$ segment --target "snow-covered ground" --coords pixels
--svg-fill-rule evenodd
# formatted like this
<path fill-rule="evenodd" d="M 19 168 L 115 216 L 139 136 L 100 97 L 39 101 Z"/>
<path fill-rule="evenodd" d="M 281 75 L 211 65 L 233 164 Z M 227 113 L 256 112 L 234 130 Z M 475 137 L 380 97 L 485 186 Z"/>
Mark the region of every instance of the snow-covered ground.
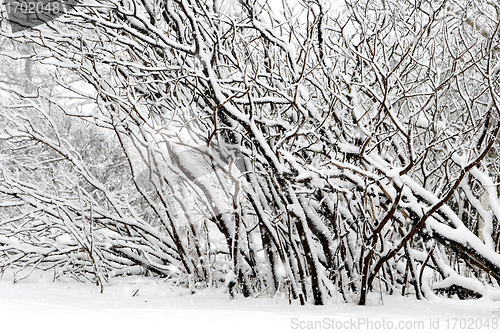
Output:
<path fill-rule="evenodd" d="M 72 282 L 51 282 L 46 279 L 31 278 L 14 284 L 4 277 L 0 282 L 0 322 L 1 332 L 174 332 L 293 332 L 314 328 L 324 331 L 350 331 L 354 332 L 377 331 L 417 331 L 421 332 L 436 331 L 469 331 L 473 330 L 500 332 L 500 302 L 489 299 L 465 301 L 436 299 L 431 301 L 417 301 L 412 297 L 384 296 L 382 306 L 379 295 L 371 294 L 371 305 L 361 307 L 354 304 L 333 303 L 320 307 L 311 305 L 301 306 L 297 304 L 288 305 L 288 299 L 263 297 L 247 299 L 238 296 L 231 302 L 223 290 L 199 290 L 191 296 L 186 289 L 174 287 L 169 283 L 158 280 L 137 277 L 115 278 L 104 290 L 102 295 L 94 285 Z"/>

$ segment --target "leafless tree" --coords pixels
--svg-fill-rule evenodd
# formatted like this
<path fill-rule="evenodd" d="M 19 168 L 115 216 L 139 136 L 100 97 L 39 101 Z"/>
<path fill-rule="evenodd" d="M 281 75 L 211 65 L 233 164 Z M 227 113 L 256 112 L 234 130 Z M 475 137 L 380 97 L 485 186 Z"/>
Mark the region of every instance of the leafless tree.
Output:
<path fill-rule="evenodd" d="M 4 197 L 0 242 L 3 268 L 14 267 L 20 272 L 36 267 L 93 279 L 102 286 L 110 275 L 147 273 L 176 278 L 192 287 L 225 283 L 246 295 L 288 293 L 290 298 L 322 305 L 326 298 L 339 294 L 346 300 L 365 304 L 369 290 L 391 293 L 414 293 L 418 299 L 436 293 L 478 298 L 500 282 L 498 164 L 497 138 L 500 127 L 500 100 L 498 96 L 498 4 L 493 2 L 365 0 L 333 3 L 321 1 L 284 2 L 280 8 L 253 0 L 227 1 L 172 0 L 168 1 L 103 0 L 80 6 L 55 21 L 14 33 L 4 18 L 0 35 L 15 42 L 34 44 L 29 59 L 51 72 L 57 87 L 29 93 L 9 87 L 10 101 L 1 105 L 2 173 L 0 192 Z"/>

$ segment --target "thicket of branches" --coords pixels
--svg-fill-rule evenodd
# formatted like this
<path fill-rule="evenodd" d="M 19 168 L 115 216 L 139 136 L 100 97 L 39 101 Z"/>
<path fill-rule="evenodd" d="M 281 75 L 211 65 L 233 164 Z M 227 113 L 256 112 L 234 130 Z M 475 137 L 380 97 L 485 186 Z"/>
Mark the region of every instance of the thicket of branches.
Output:
<path fill-rule="evenodd" d="M 498 95 L 499 6 L 495 2 L 362 0 L 333 3 L 322 0 L 287 3 L 276 7 L 254 1 L 148 0 L 98 0 L 81 5 L 52 23 L 13 33 L 4 12 L 0 33 L 4 47 L 0 56 L 22 65 L 30 80 L 22 86 L 2 79 L 0 113 L 0 261 L 2 270 L 13 269 L 20 280 L 36 269 L 53 270 L 56 277 L 66 275 L 104 285 L 110 277 L 125 274 L 148 274 L 177 279 L 191 288 L 225 284 L 244 295 L 287 293 L 291 299 L 322 305 L 329 296 L 365 304 L 368 291 L 429 297 L 437 293 L 465 298 L 485 295 L 500 283 L 498 166 L 498 141 L 500 102 Z M 17 52 L 15 45 L 31 45 Z"/>

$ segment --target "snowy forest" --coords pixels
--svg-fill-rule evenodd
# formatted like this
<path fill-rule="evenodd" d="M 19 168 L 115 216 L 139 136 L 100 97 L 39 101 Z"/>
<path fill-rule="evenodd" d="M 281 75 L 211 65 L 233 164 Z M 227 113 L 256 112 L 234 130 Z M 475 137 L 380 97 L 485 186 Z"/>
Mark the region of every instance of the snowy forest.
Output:
<path fill-rule="evenodd" d="M 63 277 L 95 284 L 104 292 L 111 279 L 129 275 L 162 277 L 194 293 L 205 288 L 223 288 L 232 296 L 283 295 L 292 303 L 321 305 L 333 298 L 365 306 L 368 293 L 394 294 L 423 299 L 433 296 L 474 299 L 500 290 L 500 141 L 500 2 L 481 0 L 280 0 L 85 0 L 65 4 L 64 14 L 36 25 L 8 15 L 6 6 L 0 5 L 0 272 L 12 272 L 15 281 L 21 281 L 37 271 L 49 272 L 55 281 Z"/>

